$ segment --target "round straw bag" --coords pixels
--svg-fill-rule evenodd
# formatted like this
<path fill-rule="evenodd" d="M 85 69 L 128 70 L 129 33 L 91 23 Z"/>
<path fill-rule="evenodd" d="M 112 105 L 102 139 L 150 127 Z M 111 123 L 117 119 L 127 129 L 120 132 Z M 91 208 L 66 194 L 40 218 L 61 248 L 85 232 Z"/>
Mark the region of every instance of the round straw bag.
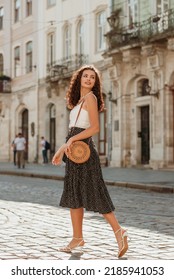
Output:
<path fill-rule="evenodd" d="M 71 153 L 69 153 L 67 154 L 69 159 L 74 162 L 79 164 L 82 163 L 86 162 L 89 159 L 90 155 L 90 150 L 89 145 L 82 141 L 75 141 L 71 146 Z"/>

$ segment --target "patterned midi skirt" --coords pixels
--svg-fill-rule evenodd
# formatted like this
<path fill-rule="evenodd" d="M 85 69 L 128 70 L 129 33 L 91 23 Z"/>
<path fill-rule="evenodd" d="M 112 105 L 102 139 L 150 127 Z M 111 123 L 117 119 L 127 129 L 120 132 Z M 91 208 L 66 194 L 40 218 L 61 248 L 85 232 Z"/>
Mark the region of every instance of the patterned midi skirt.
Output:
<path fill-rule="evenodd" d="M 91 152 L 90 157 L 87 162 L 80 164 L 75 163 L 70 160 L 64 155 L 64 160 L 66 164 L 65 169 L 64 188 L 60 202 L 60 206 L 75 209 L 80 208 L 84 208 L 88 211 L 92 211 L 102 213 L 100 214 L 105 214 L 113 211 L 115 208 L 112 202 L 103 178 L 98 153 L 93 142 L 92 138 L 82 140 L 89 144 Z M 71 137 L 79 133 L 85 129 L 75 127 L 69 131 L 66 141 Z"/>

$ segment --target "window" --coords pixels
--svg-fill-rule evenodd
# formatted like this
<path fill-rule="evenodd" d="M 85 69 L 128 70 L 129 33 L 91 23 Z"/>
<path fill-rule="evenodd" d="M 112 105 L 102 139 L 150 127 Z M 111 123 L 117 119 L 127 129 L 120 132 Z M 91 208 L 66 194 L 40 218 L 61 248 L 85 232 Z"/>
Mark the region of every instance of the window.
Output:
<path fill-rule="evenodd" d="M 164 13 L 167 9 L 168 11 L 169 5 L 168 0 L 157 0 L 156 4 L 157 14 L 159 14 Z"/>
<path fill-rule="evenodd" d="M 50 7 L 55 5 L 56 4 L 56 0 L 47 0 L 47 7 Z"/>
<path fill-rule="evenodd" d="M 4 29 L 3 28 L 3 21 L 4 11 L 3 7 L 0 7 L 0 30 Z"/>
<path fill-rule="evenodd" d="M 50 66 L 54 64 L 55 58 L 55 35 L 54 33 L 50 33 L 48 36 L 48 41 L 47 39 L 48 45 L 48 63 Z"/>
<path fill-rule="evenodd" d="M 20 7 L 20 0 L 14 0 L 14 21 L 15 23 L 19 21 L 19 17 Z"/>
<path fill-rule="evenodd" d="M 77 54 L 83 54 L 84 52 L 84 26 L 82 21 L 80 21 L 77 28 Z"/>
<path fill-rule="evenodd" d="M 169 18 L 168 17 L 169 1 L 167 0 L 156 0 L 155 15 L 158 20 L 157 20 L 156 24 L 153 24 L 153 32 L 155 33 L 162 32 L 167 29 L 168 29 L 168 22 Z M 154 23 L 154 18 L 152 18 L 152 19 Z"/>
<path fill-rule="evenodd" d="M 64 58 L 67 60 L 69 60 L 71 55 L 71 31 L 69 26 L 68 25 L 65 29 L 64 36 Z"/>
<path fill-rule="evenodd" d="M 17 77 L 21 75 L 21 68 L 20 53 L 20 47 L 16 47 L 14 50 L 14 76 Z"/>
<path fill-rule="evenodd" d="M 105 39 L 104 35 L 106 32 L 105 33 L 106 25 L 106 13 L 104 12 L 102 12 L 97 15 L 97 50 L 99 51 L 104 49 L 105 47 Z"/>
<path fill-rule="evenodd" d="M 4 71 L 4 67 L 3 56 L 4 55 L 0 54 L 0 75 L 2 75 Z"/>
<path fill-rule="evenodd" d="M 32 43 L 31 41 L 27 43 L 26 46 L 26 73 L 32 72 Z"/>
<path fill-rule="evenodd" d="M 138 0 L 128 0 L 128 8 L 127 15 L 128 23 L 127 23 L 130 29 L 134 29 L 132 28 L 136 27 L 136 23 L 138 23 Z"/>
<path fill-rule="evenodd" d="M 31 15 L 32 15 L 32 0 L 26 0 L 26 15 L 27 17 Z"/>

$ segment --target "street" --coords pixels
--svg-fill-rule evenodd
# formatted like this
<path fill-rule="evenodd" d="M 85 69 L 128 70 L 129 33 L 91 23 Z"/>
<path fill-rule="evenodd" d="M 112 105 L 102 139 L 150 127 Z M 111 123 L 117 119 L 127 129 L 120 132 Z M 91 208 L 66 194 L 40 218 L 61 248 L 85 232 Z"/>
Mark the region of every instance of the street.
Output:
<path fill-rule="evenodd" d="M 63 182 L 45 179 L 0 175 L 0 259 L 6 260 L 13 259 L 52 259 L 56 260 L 80 259 L 84 260 L 99 259 L 103 259 L 110 260 L 117 259 L 117 247 L 113 232 L 102 216 L 96 213 L 89 212 L 85 212 L 84 223 L 84 237 L 86 245 L 82 254 L 68 254 L 57 251 L 59 247 L 67 245 L 72 235 L 70 218 L 68 209 L 59 208 L 59 201 L 63 187 Z M 133 260 L 136 259 L 141 260 L 158 259 L 169 260 L 174 259 L 174 200 L 174 194 L 152 192 L 121 187 L 108 186 L 108 189 L 116 208 L 115 212 L 120 223 L 123 227 L 128 229 L 129 241 L 129 249 L 123 259 Z"/>

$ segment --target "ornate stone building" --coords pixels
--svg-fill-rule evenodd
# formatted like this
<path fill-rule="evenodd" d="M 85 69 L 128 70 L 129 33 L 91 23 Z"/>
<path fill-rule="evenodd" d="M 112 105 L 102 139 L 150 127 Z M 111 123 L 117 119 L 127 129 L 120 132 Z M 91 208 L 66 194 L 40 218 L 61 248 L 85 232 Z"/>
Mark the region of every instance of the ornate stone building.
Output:
<path fill-rule="evenodd" d="M 28 0 L 0 0 L 0 161 L 12 161 L 11 143 L 17 133 L 22 132 L 27 140 L 27 146 L 26 157 L 29 162 L 42 162 L 41 154 L 40 139 L 43 135 L 51 144 L 50 158 L 65 139 L 69 113 L 66 108 L 64 99 L 71 75 L 78 67 L 84 64 L 94 64 L 102 74 L 104 96 L 107 110 L 100 115 L 100 134 L 95 139 L 102 163 L 114 166 L 134 166 L 143 165 L 154 168 L 174 167 L 174 40 L 174 0 L 158 0 L 153 1 L 139 0 L 116 1 L 112 0 L 95 0 L 91 1 L 79 0 L 40 0 L 36 1 Z"/>
<path fill-rule="evenodd" d="M 99 65 L 103 63 L 102 55 L 106 48 L 106 39 L 103 35 L 109 30 L 109 26 L 106 20 L 110 13 L 108 0 L 81 1 L 73 0 L 40 0 L 36 1 L 28 0 L 5 0 L 7 1 L 0 0 L 0 74 L 3 79 L 4 75 L 10 80 L 0 81 L 1 86 L 0 91 L 0 160 L 5 161 L 12 160 L 11 143 L 17 133 L 22 132 L 27 141 L 27 146 L 26 157 L 29 162 L 42 162 L 40 140 L 42 135 L 51 143 L 50 160 L 56 149 L 65 141 L 69 113 L 66 108 L 64 99 L 66 91 L 71 75 L 77 68 L 86 63 Z M 106 128 L 106 121 L 105 112 L 101 116 L 101 134 L 95 138 L 101 156 L 106 162 L 107 151 Z M 7 83 L 9 86 L 7 91 Z"/>
<path fill-rule="evenodd" d="M 163 0 L 157 1 L 146 1 L 131 0 L 122 2 L 112 1 L 112 11 L 108 21 L 110 25 L 110 30 L 106 35 L 108 42 L 108 49 L 104 54 L 105 62 L 107 66 L 105 70 L 110 80 L 110 99 L 112 102 L 112 134 L 111 165 L 116 166 L 129 166 L 146 165 L 153 168 L 174 167 L 174 52 L 174 1 Z"/>

